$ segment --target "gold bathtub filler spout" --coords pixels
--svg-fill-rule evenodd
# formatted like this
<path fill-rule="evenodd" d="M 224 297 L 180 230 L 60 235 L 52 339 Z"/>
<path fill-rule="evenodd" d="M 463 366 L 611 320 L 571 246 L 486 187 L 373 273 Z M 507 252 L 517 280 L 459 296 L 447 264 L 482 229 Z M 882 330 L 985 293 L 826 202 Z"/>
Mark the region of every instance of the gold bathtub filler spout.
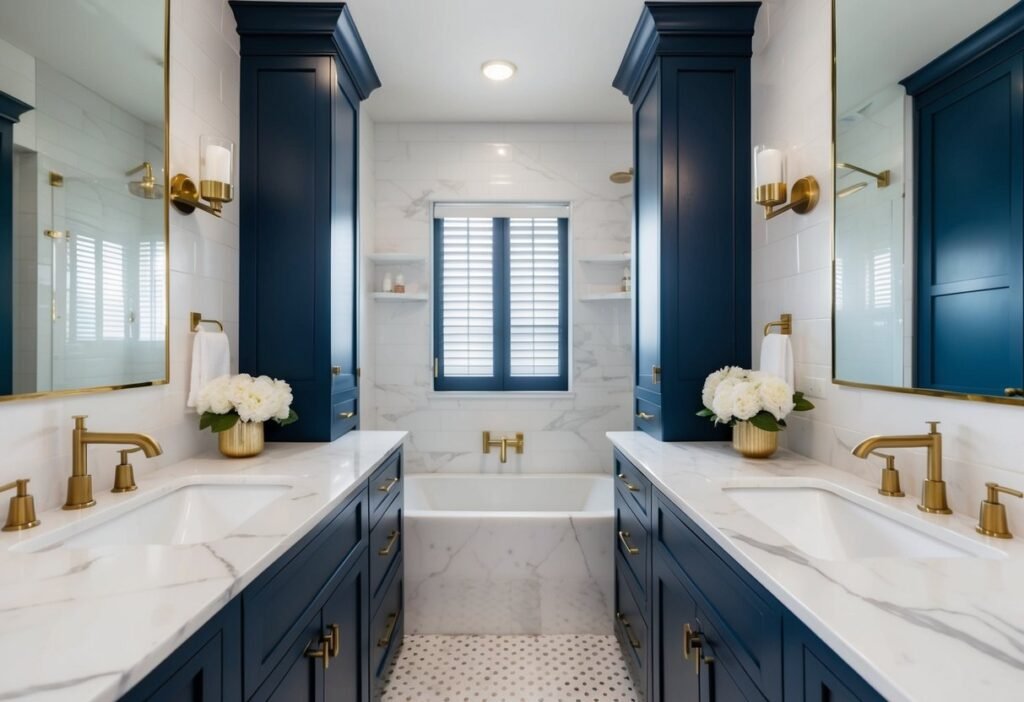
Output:
<path fill-rule="evenodd" d="M 510 447 L 514 448 L 517 454 L 523 454 L 524 450 L 524 433 L 516 433 L 515 438 L 504 437 L 500 439 L 491 439 L 491 435 L 489 431 L 483 431 L 483 454 L 489 454 L 492 447 L 500 447 L 499 458 L 501 463 L 507 463 L 508 450 Z"/>
<path fill-rule="evenodd" d="M 942 436 L 937 429 L 938 422 L 927 422 L 930 426 L 929 434 L 915 435 L 875 436 L 867 438 L 854 448 L 852 452 L 854 456 L 865 459 L 877 449 L 888 448 L 927 448 L 927 474 L 922 486 L 921 502 L 917 507 L 924 512 L 942 514 L 952 514 L 947 502 L 946 485 L 942 476 Z"/>
<path fill-rule="evenodd" d="M 75 426 L 73 431 L 72 462 L 72 474 L 69 478 L 67 497 L 63 509 L 68 510 L 80 509 L 93 506 L 95 502 L 92 489 L 92 476 L 88 473 L 87 449 L 90 444 L 134 445 L 141 449 L 146 457 L 154 457 L 163 453 L 160 444 L 150 436 L 139 433 L 121 433 L 88 431 L 85 426 L 86 415 L 74 416 Z"/>

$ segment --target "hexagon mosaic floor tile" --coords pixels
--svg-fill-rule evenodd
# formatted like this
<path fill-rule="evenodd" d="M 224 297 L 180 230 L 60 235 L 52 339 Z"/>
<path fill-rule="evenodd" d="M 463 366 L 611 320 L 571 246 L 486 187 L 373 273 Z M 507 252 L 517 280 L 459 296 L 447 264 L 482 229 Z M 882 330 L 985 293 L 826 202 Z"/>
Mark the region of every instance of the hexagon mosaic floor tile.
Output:
<path fill-rule="evenodd" d="M 407 635 L 388 675 L 382 698 L 383 702 L 583 702 L 602 701 L 635 702 L 636 696 L 623 659 L 614 636 L 586 635 L 502 636 L 473 636 Z"/>

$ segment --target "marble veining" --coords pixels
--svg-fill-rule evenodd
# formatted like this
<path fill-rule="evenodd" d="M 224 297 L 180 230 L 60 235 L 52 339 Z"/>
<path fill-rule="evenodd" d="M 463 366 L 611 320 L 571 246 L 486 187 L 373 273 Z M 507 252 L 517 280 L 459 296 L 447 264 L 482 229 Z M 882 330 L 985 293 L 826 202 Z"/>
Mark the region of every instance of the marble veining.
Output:
<path fill-rule="evenodd" d="M 5 673 L 0 677 L 0 700 L 31 699 L 35 702 L 106 702 L 115 700 L 136 684 L 336 507 L 341 504 L 407 435 L 397 431 L 368 432 L 356 431 L 330 444 L 269 444 L 265 452 L 257 458 L 233 460 L 207 455 L 183 461 L 140 480 L 140 490 L 127 496 L 97 492 L 97 507 L 74 512 L 52 511 L 41 513 L 42 525 L 33 530 L 0 536 L 0 659 Z M 181 546 L 113 546 L 67 549 L 52 546 L 34 553 L 18 551 L 18 545 L 93 522 L 100 513 L 123 511 L 128 500 L 166 491 L 200 477 L 232 476 L 235 481 L 264 483 L 271 479 L 289 484 L 292 488 L 218 541 Z"/>
<path fill-rule="evenodd" d="M 657 488 L 888 700 L 1018 699 L 1024 662 L 1024 603 L 1018 594 L 1024 578 L 1024 544 L 981 537 L 974 532 L 976 515 L 925 515 L 917 512 L 914 498 L 889 499 L 878 497 L 875 485 L 849 473 L 785 451 L 763 461 L 743 459 L 724 443 L 661 443 L 640 432 L 613 432 L 608 435 L 615 446 L 650 478 Z M 722 487 L 735 479 L 793 477 L 823 479 L 910 516 L 1005 553 L 1004 559 L 963 558 L 933 559 L 891 558 L 827 561 L 810 558 L 732 501 Z"/>

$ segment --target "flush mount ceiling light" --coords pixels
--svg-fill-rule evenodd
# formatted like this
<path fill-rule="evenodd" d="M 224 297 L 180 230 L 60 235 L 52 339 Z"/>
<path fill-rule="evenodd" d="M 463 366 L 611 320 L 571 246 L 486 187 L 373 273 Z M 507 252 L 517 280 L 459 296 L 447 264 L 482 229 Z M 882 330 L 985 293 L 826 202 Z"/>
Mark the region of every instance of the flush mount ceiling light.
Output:
<path fill-rule="evenodd" d="M 502 60 L 491 60 L 482 64 L 481 69 L 484 76 L 490 80 L 498 82 L 508 80 L 515 74 L 517 69 L 516 65 L 508 61 Z"/>

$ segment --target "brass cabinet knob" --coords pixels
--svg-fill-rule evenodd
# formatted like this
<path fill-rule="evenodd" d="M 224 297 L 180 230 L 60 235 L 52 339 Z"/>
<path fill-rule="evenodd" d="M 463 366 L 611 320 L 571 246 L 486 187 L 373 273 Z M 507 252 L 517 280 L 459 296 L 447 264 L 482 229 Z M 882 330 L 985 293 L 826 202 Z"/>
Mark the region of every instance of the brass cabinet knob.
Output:
<path fill-rule="evenodd" d="M 999 492 L 1019 498 L 1024 498 L 1024 492 L 1002 486 L 994 482 L 986 482 L 987 494 L 986 499 L 981 502 L 978 524 L 976 528 L 977 532 L 990 537 L 1009 539 L 1012 535 L 1008 528 L 1005 506 L 999 502 Z"/>
<path fill-rule="evenodd" d="M 899 473 L 895 466 L 895 457 L 892 455 L 875 452 L 875 455 L 884 458 L 886 463 L 885 467 L 882 471 L 881 484 L 878 490 L 878 494 L 891 497 L 902 497 L 906 494 L 901 490 Z"/>
<path fill-rule="evenodd" d="M 28 529 L 37 526 L 40 522 L 36 517 L 34 498 L 27 491 L 28 479 L 19 479 L 0 486 L 0 493 L 16 488 L 16 495 L 11 498 L 9 510 L 6 522 L 2 529 L 4 531 L 16 531 Z"/>
<path fill-rule="evenodd" d="M 330 624 L 329 638 L 326 642 L 328 646 L 328 653 L 333 658 L 338 656 L 340 652 L 340 628 L 338 624 Z"/>
<path fill-rule="evenodd" d="M 342 370 L 341 366 L 334 365 L 336 366 L 331 366 L 331 375 L 334 376 L 339 376 L 342 374 Z"/>
<path fill-rule="evenodd" d="M 690 660 L 692 655 L 694 663 L 695 674 L 699 674 L 701 658 L 701 652 L 700 650 L 703 646 L 702 636 L 701 632 L 694 630 L 688 622 L 684 626 L 684 631 L 683 654 L 684 660 Z"/>

